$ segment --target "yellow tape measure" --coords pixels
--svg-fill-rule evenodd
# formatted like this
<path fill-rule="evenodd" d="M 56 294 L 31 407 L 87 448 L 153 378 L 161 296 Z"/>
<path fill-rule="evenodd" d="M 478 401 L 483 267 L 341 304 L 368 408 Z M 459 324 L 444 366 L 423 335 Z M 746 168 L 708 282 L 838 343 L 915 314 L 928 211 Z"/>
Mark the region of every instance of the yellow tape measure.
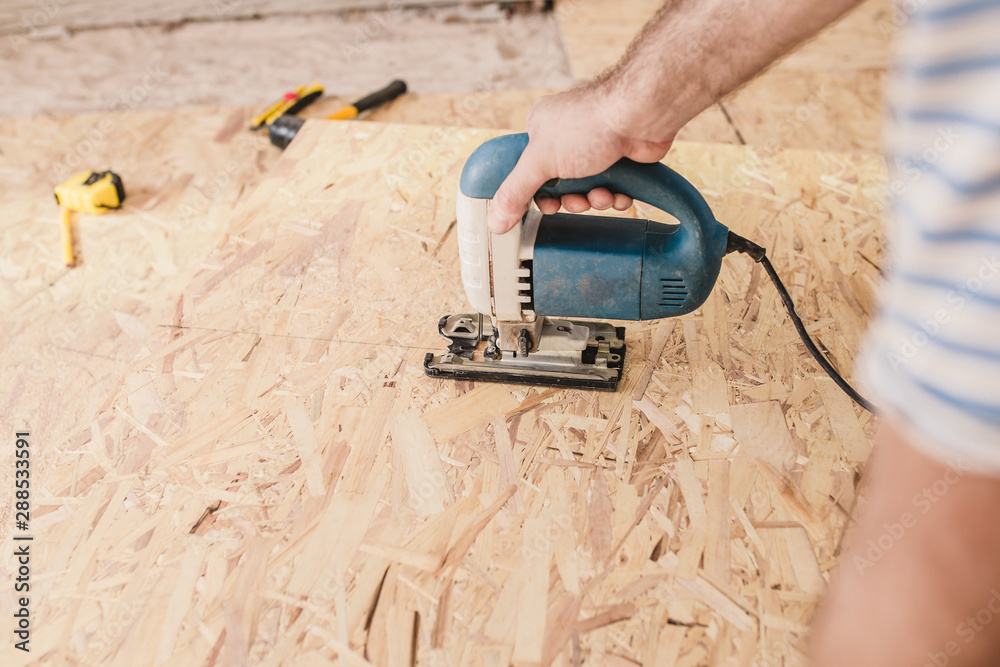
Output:
<path fill-rule="evenodd" d="M 120 207 L 125 198 L 125 194 L 121 178 L 116 174 L 110 171 L 101 172 L 84 172 L 74 176 L 55 188 L 55 196 L 57 203 L 69 210 L 92 214 L 102 214 L 111 209 L 115 209 Z"/>
<path fill-rule="evenodd" d="M 101 172 L 84 172 L 74 176 L 55 188 L 55 196 L 57 203 L 63 207 L 61 221 L 64 260 L 67 267 L 75 266 L 73 242 L 71 212 L 75 211 L 91 214 L 103 214 L 112 209 L 120 208 L 125 198 L 125 193 L 121 177 L 110 171 Z"/>

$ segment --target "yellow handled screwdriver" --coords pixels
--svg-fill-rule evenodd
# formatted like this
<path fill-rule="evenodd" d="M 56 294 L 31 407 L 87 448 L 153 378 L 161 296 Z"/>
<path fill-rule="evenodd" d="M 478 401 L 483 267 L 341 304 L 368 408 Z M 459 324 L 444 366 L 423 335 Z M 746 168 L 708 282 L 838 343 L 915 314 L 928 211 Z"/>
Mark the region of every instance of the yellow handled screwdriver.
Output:
<path fill-rule="evenodd" d="M 256 130 L 269 125 L 286 114 L 294 115 L 319 98 L 324 92 L 323 86 L 317 83 L 313 83 L 306 86 L 302 86 L 291 92 L 287 93 L 280 99 L 252 120 L 250 130 Z"/>
<path fill-rule="evenodd" d="M 395 99 L 407 91 L 406 83 L 401 80 L 395 80 L 384 88 L 365 97 L 350 105 L 344 107 L 326 118 L 326 120 L 351 120 L 363 112 L 389 102 Z M 304 123 L 304 119 L 292 115 L 286 114 L 274 120 L 269 126 L 269 137 L 272 144 L 282 149 L 286 148 L 296 135 Z"/>

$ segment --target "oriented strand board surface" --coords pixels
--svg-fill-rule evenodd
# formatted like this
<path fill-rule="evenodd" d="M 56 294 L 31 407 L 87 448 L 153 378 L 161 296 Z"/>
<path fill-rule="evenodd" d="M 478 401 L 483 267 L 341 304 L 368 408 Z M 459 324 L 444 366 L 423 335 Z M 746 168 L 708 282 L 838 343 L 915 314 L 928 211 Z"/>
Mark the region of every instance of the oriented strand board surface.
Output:
<path fill-rule="evenodd" d="M 119 27 L 78 32 L 52 39 L 17 41 L 7 37 L 0 38 L 0 57 L 6 66 L 0 69 L 0 116 L 82 113 L 124 106 L 143 109 L 217 105 L 266 105 L 297 86 L 317 80 L 331 96 L 359 98 L 399 78 L 407 81 L 413 93 L 432 94 L 503 90 L 563 88 L 574 83 L 561 44 L 559 27 L 550 14 L 526 13 L 509 16 L 493 4 L 479 8 L 445 7 L 430 11 L 410 10 L 394 2 L 390 10 L 342 15 L 274 16 L 265 19 L 192 22 L 169 26 Z"/>
<path fill-rule="evenodd" d="M 49 118 L 8 119 L 0 125 L 0 183 L 4 211 L 0 224 L 0 364 L 5 389 L 0 394 L 0 425 L 28 425 L 43 443 L 65 442 L 73 428 L 90 420 L 94 412 L 119 385 L 124 373 L 157 324 L 170 320 L 174 298 L 227 229 L 232 212 L 281 154 L 261 136 L 246 132 L 250 110 L 237 108 L 206 108 L 164 112 L 142 111 Z M 52 197 L 53 187 L 78 171 L 111 168 L 122 176 L 126 192 L 124 208 L 101 216 L 73 216 L 79 265 L 72 270 L 63 267 L 59 239 L 59 209 Z M 55 446 L 39 448 L 37 464 L 43 466 L 60 452 Z"/>
<path fill-rule="evenodd" d="M 24 35 L 39 32 L 137 24 L 159 24 L 193 20 L 212 21 L 292 14 L 317 14 L 363 10 L 383 10 L 405 4 L 394 0 L 287 0 L 280 2 L 265 0 L 216 0 L 209 2 L 194 0 L 163 0 L 154 3 L 143 0 L 83 0 L 72 2 L 57 0 L 48 3 L 29 0 L 8 0 L 0 10 L 0 34 Z M 405 5 L 412 7 L 430 7 L 453 4 L 456 0 L 406 0 Z M 476 0 L 477 4 L 488 4 L 493 0 Z"/>
<path fill-rule="evenodd" d="M 439 314 L 463 308 L 453 224 L 454 184 L 465 158 L 491 132 L 358 123 L 311 123 L 250 196 L 242 199 L 225 234 L 166 311 L 177 313 L 154 327 L 105 404 L 53 448 L 36 495 L 38 602 L 34 610 L 40 641 L 31 657 L 45 664 L 363 664 L 574 664 L 802 664 L 799 644 L 834 558 L 861 464 L 854 450 L 871 435 L 868 417 L 830 396 L 758 267 L 743 258 L 728 258 L 713 296 L 698 313 L 677 320 L 628 325 L 629 362 L 623 389 L 613 394 L 432 382 L 419 368 L 425 350 L 441 347 L 434 328 Z M 869 314 L 880 247 L 874 204 L 884 186 L 883 164 L 875 157 L 788 151 L 763 156 L 748 148 L 680 143 L 667 160 L 703 190 L 720 219 L 768 246 L 809 327 L 846 370 Z M 0 648 L 3 665 L 25 664 L 8 645 Z M 475 410 L 450 410 L 478 393 L 484 400 Z"/>
<path fill-rule="evenodd" d="M 772 70 L 729 97 L 723 104 L 746 143 L 770 148 L 797 147 L 844 151 L 879 151 L 882 120 L 882 93 L 892 53 L 892 41 L 897 29 L 892 3 L 888 0 L 868 0 L 841 20 L 793 53 Z"/>
<path fill-rule="evenodd" d="M 882 131 L 882 91 L 887 72 L 881 69 L 838 72 L 802 72 L 779 67 L 729 97 L 723 104 L 744 141 L 771 151 L 786 147 L 812 148 L 843 151 L 879 151 Z"/>
<path fill-rule="evenodd" d="M 733 140 L 773 150 L 790 147 L 832 151 L 878 150 L 881 120 L 881 90 L 891 55 L 891 42 L 897 28 L 890 0 L 869 0 L 781 61 L 777 66 L 698 117 L 693 123 L 712 126 L 718 134 L 731 121 L 729 132 L 739 137 Z M 656 0 L 559 0 L 555 10 L 563 32 L 572 71 L 578 79 L 589 79 L 615 63 L 661 3 Z"/>
<path fill-rule="evenodd" d="M 46 440 L 64 440 L 71 429 L 106 399 L 153 327 L 173 317 L 172 298 L 181 292 L 208 252 L 225 234 L 233 207 L 248 194 L 281 154 L 263 135 L 247 132 L 249 121 L 263 106 L 84 114 L 51 118 L 9 118 L 0 128 L 0 179 L 5 211 L 0 227 L 0 346 L 8 353 L 0 356 L 0 375 L 11 378 L 10 391 L 0 395 L 0 423 L 12 424 L 27 415 L 38 436 Z M 538 91 L 481 91 L 454 95 L 408 95 L 370 113 L 367 117 L 393 122 L 519 130 Z M 104 216 L 74 216 L 80 265 L 68 272 L 61 264 L 57 209 L 52 200 L 52 188 L 74 172 L 111 167 L 124 177 L 127 195 L 124 208 Z M 332 97 L 316 102 L 305 115 L 328 115 L 348 101 Z"/>
<path fill-rule="evenodd" d="M 176 299 L 210 249 L 225 236 L 231 212 L 282 154 L 263 137 L 245 130 L 258 107 L 223 107 L 164 111 L 124 111 L 120 113 L 10 119 L 0 127 L 0 168 L 5 214 L 0 225 L 0 347 L 0 377 L 9 378 L 0 399 L 0 424 L 13 428 L 28 425 L 43 442 L 65 442 L 116 389 L 135 354 L 142 349 L 151 330 L 175 317 Z M 422 96 L 410 94 L 368 116 L 387 121 L 522 130 L 529 105 L 542 91 L 484 91 L 470 94 Z M 74 215 L 79 265 L 68 272 L 61 264 L 57 208 L 52 201 L 52 188 L 77 170 L 111 167 L 124 177 L 127 194 L 125 208 L 104 216 Z M 345 102 L 332 97 L 308 108 L 308 115 L 328 114 Z M 46 448 L 37 453 L 40 466 L 60 455 L 58 450 Z"/>

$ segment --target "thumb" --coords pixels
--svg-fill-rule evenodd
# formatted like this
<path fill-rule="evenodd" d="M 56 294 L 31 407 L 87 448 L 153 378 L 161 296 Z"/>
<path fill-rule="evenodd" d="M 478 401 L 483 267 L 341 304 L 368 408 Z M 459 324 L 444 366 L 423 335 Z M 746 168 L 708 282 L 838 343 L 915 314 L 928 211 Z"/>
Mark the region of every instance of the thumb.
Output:
<path fill-rule="evenodd" d="M 489 227 L 494 233 L 501 234 L 506 233 L 523 217 L 533 197 L 538 190 L 549 178 L 544 171 L 543 166 L 529 143 L 514 168 L 494 195 L 488 222 Z"/>

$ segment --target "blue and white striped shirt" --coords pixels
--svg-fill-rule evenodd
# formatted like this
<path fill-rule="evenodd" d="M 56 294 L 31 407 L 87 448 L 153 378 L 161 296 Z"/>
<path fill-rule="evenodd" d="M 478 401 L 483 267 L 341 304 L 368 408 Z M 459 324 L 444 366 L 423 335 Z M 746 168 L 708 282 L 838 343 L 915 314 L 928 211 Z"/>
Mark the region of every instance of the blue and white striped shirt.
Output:
<path fill-rule="evenodd" d="M 900 34 L 895 67 L 888 86 L 888 120 L 885 139 L 892 194 L 890 266 L 880 314 L 870 332 L 862 370 L 880 403 L 906 420 L 920 435 L 916 444 L 943 462 L 964 464 L 984 472 L 1000 474 L 1000 0 L 907 0 L 899 9 L 911 11 Z"/>

